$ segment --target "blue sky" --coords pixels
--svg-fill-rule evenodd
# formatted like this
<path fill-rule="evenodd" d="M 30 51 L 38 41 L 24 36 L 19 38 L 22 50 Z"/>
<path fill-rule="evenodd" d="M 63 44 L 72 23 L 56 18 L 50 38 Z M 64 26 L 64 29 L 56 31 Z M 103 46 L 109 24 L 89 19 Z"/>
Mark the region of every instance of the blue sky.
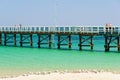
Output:
<path fill-rule="evenodd" d="M 120 0 L 0 0 L 0 25 L 12 25 L 16 24 L 31 25 L 41 25 L 41 26 L 45 25 L 49 26 L 50 25 L 103 25 L 106 23 L 110 23 L 113 25 L 120 25 Z"/>

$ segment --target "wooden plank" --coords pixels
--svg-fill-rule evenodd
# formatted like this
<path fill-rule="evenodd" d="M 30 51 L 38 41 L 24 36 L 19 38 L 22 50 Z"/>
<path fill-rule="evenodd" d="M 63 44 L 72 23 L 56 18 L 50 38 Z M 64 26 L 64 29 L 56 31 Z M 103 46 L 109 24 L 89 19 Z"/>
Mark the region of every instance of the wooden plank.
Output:
<path fill-rule="evenodd" d="M 30 42 L 21 42 L 19 43 L 26 44 L 30 44 Z"/>

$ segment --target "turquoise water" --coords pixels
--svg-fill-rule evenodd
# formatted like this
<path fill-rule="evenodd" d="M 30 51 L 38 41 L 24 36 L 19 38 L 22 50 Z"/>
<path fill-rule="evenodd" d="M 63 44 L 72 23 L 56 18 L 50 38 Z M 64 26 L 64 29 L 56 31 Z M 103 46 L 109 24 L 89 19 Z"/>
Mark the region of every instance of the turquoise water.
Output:
<path fill-rule="evenodd" d="M 120 55 L 118 51 L 117 53 L 117 49 L 111 49 L 112 52 L 104 52 L 104 40 L 101 39 L 101 37 L 96 37 L 94 41 L 94 50 L 92 51 L 90 51 L 89 47 L 87 48 L 83 48 L 83 51 L 79 51 L 78 42 L 77 40 L 73 40 L 72 49 L 73 50 L 70 50 L 66 47 L 60 47 L 63 49 L 58 50 L 56 44 L 51 45 L 54 47 L 52 49 L 44 48 L 39 48 L 21 47 L 3 46 L 0 46 L 0 75 L 9 75 L 13 74 L 14 75 L 26 73 L 31 72 L 47 71 L 62 70 L 75 70 L 86 69 L 90 70 L 94 69 L 101 70 L 107 70 L 120 72 Z M 42 47 L 46 47 L 48 46 L 44 46 Z M 36 45 L 35 43 L 34 45 Z"/>

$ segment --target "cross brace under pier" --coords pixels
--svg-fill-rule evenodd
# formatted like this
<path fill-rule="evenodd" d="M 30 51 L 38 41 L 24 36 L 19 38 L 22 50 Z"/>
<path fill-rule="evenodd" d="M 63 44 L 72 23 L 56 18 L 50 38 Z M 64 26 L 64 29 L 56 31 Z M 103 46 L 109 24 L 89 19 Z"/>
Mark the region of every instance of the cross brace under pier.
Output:
<path fill-rule="evenodd" d="M 41 35 L 43 34 L 38 34 L 38 48 L 40 48 L 42 44 L 48 44 L 49 46 L 49 48 L 51 48 L 52 40 L 52 35 L 51 34 L 47 34 Z"/>
<path fill-rule="evenodd" d="M 4 34 L 4 43 L 5 47 L 8 43 L 14 43 L 14 46 L 16 46 L 16 34 Z"/>
<path fill-rule="evenodd" d="M 20 45 L 22 48 L 23 44 L 30 44 L 31 48 L 33 45 L 33 41 L 32 34 L 20 34 Z"/>
<path fill-rule="evenodd" d="M 120 37 L 118 36 L 107 35 L 103 36 L 105 37 L 105 43 L 104 48 L 105 46 L 105 50 L 107 53 L 110 49 L 111 48 L 118 48 L 118 51 L 120 51 Z"/>
<path fill-rule="evenodd" d="M 62 35 L 58 34 L 58 45 L 57 43 L 58 47 L 59 50 L 61 46 L 68 46 L 70 50 L 72 44 L 71 41 L 71 35 Z M 66 40 L 66 44 L 65 42 Z"/>
<path fill-rule="evenodd" d="M 90 47 L 92 51 L 93 49 L 93 36 L 87 36 L 79 35 L 79 44 L 78 45 L 80 50 L 82 50 L 83 45 L 85 47 Z"/>

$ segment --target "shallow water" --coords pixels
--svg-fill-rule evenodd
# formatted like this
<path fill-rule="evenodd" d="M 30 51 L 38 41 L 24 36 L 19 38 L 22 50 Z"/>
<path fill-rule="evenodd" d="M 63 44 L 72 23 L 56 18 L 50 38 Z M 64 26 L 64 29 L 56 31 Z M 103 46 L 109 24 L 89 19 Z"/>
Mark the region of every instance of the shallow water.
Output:
<path fill-rule="evenodd" d="M 83 51 L 79 51 L 78 42 L 77 40 L 73 40 L 72 49 L 70 50 L 66 47 L 60 47 L 63 48 L 59 50 L 55 47 L 57 47 L 56 42 L 51 46 L 53 47 L 52 49 L 44 48 L 39 48 L 21 47 L 3 46 L 0 46 L 0 76 L 7 75 L 17 75 L 26 73 L 31 72 L 49 71 L 62 70 L 77 70 L 84 69 L 91 70 L 95 69 L 100 70 L 106 70 L 120 72 L 120 55 L 118 51 L 117 53 L 117 49 L 112 49 L 111 51 L 113 52 L 104 52 L 104 40 L 98 37 L 96 37 L 94 41 L 94 50 L 92 51 L 90 51 L 89 47 L 87 48 L 83 48 Z M 33 45 L 36 47 L 36 44 Z M 42 47 L 46 47 L 48 46 L 44 46 Z"/>

